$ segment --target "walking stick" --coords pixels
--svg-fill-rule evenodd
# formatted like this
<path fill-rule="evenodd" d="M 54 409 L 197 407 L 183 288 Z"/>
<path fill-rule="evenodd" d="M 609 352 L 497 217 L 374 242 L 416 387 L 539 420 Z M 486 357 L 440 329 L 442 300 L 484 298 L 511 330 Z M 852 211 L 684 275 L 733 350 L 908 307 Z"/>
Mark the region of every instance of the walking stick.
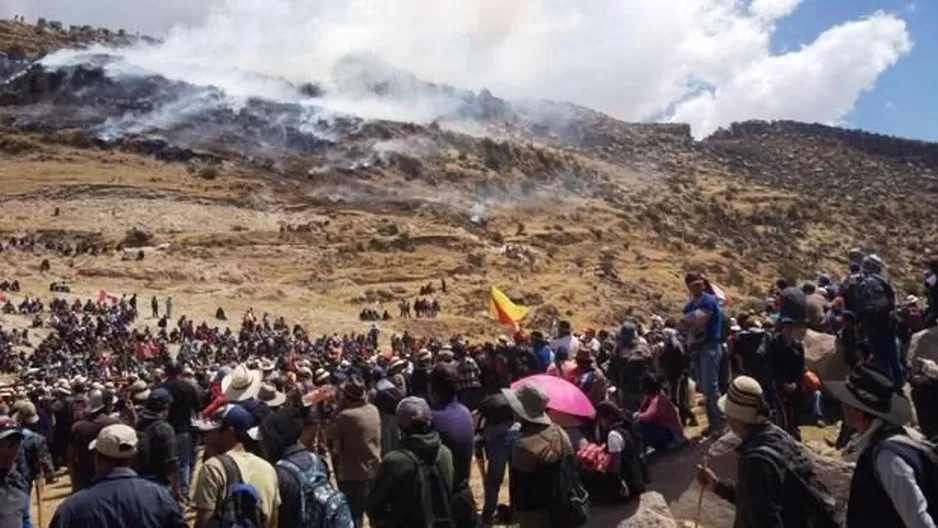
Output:
<path fill-rule="evenodd" d="M 35 482 L 36 486 L 37 512 L 38 527 L 42 528 L 46 527 L 43 521 L 43 502 L 42 485 L 38 477 Z"/>
<path fill-rule="evenodd" d="M 700 521 L 702 512 L 702 508 L 703 500 L 705 492 L 705 486 L 701 485 L 698 497 L 696 515 L 695 517 L 694 528 L 698 528 Z M 708 469 L 709 457 L 708 455 L 705 455 L 702 462 L 702 467 L 704 471 Z"/>

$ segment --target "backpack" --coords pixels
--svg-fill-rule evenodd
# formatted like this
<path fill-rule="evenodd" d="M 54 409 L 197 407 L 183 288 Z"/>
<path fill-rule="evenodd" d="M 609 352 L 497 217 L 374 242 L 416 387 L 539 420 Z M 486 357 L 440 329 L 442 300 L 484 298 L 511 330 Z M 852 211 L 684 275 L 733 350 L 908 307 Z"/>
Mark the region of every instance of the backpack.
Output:
<path fill-rule="evenodd" d="M 857 285 L 856 292 L 857 313 L 862 323 L 871 322 L 877 323 L 888 322 L 895 307 L 895 294 L 891 286 L 883 277 L 876 275 L 867 275 L 861 279 Z"/>
<path fill-rule="evenodd" d="M 753 448 L 751 452 L 768 460 L 774 465 L 785 469 L 787 474 L 796 478 L 801 493 L 793 499 L 800 503 L 807 505 L 806 510 L 810 511 L 805 528 L 840 528 L 835 500 L 826 487 L 818 478 L 807 478 L 794 468 L 788 459 L 767 444 Z"/>
<path fill-rule="evenodd" d="M 157 429 L 162 423 L 169 427 L 168 423 L 162 420 L 155 420 L 144 429 L 137 431 L 138 444 L 137 447 L 137 454 L 133 466 L 134 470 L 142 477 L 150 479 L 158 478 L 163 476 L 154 474 L 154 461 L 168 453 L 153 453 L 153 438 L 157 434 Z"/>
<path fill-rule="evenodd" d="M 294 463 L 286 459 L 279 460 L 276 465 L 290 473 L 300 485 L 302 526 L 309 528 L 353 528 L 354 524 L 346 498 L 342 493 L 333 488 L 327 477 L 324 467 L 320 459 L 310 453 L 313 463 L 308 469 L 303 470 Z"/>
<path fill-rule="evenodd" d="M 875 449 L 886 449 L 897 455 L 913 468 L 917 483 L 928 504 L 928 512 L 932 519 L 938 519 L 938 445 L 926 439 L 916 440 L 902 434 L 898 434 L 889 437 L 877 445 Z M 877 456 L 878 450 L 873 456 Z"/>
<path fill-rule="evenodd" d="M 589 493 L 583 485 L 575 465 L 573 456 L 564 456 L 557 463 L 551 494 L 551 506 L 549 512 L 550 526 L 561 526 L 567 528 L 575 528 L 584 526 L 589 522 L 591 505 Z"/>
<path fill-rule="evenodd" d="M 451 494 L 442 475 L 437 466 L 435 459 L 433 463 L 428 463 L 422 460 L 409 450 L 401 449 L 400 451 L 412 461 L 415 467 L 414 500 L 411 504 L 417 506 L 417 515 L 410 518 L 408 525 L 418 528 L 456 528 L 451 502 Z"/>
<path fill-rule="evenodd" d="M 226 454 L 222 454 L 217 457 L 222 464 L 226 475 L 227 490 L 224 500 L 217 506 L 209 525 L 213 528 L 265 528 L 268 524 L 268 519 L 261 507 L 261 501 L 259 493 L 253 485 L 243 482 L 239 468 L 232 457 Z"/>
<path fill-rule="evenodd" d="M 766 339 L 767 333 L 760 329 L 748 329 L 739 333 L 733 346 L 733 352 L 740 361 L 744 373 L 760 382 L 764 387 L 767 381 L 768 359 L 767 352 Z"/>

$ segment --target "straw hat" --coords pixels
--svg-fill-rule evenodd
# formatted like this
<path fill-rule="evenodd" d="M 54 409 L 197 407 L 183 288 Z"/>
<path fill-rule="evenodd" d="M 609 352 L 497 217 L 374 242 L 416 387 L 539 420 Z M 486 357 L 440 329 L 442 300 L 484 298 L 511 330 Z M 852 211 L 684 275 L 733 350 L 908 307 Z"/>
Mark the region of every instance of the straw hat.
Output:
<path fill-rule="evenodd" d="M 238 402 L 253 399 L 258 393 L 261 387 L 263 372 L 255 370 L 250 370 L 244 365 L 239 365 L 222 379 L 221 387 L 226 399 L 230 402 Z"/>

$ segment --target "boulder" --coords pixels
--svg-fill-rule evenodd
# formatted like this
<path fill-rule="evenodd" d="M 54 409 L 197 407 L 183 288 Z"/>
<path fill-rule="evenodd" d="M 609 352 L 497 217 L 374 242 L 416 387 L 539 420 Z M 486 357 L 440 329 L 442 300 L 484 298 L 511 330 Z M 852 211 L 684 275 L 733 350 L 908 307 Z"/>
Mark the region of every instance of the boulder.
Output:
<path fill-rule="evenodd" d="M 914 360 L 918 358 L 925 359 L 929 359 L 938 362 L 938 327 L 934 327 L 915 333 L 911 338 L 908 353 L 908 362 L 914 366 Z"/>
<path fill-rule="evenodd" d="M 836 337 L 832 335 L 818 332 L 809 329 L 804 339 L 805 357 L 805 363 L 807 368 L 817 374 L 821 380 L 843 380 L 848 372 L 848 367 L 841 355 L 837 353 Z"/>
<path fill-rule="evenodd" d="M 659 492 L 645 492 L 636 501 L 632 501 L 628 512 L 623 520 L 618 524 L 618 528 L 678 528 L 678 525 L 665 499 Z"/>

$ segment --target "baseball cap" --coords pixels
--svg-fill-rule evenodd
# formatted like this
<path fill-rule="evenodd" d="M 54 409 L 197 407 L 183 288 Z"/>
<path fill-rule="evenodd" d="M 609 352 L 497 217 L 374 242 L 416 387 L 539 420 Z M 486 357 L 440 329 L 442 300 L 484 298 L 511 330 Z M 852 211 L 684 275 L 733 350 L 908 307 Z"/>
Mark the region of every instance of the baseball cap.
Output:
<path fill-rule="evenodd" d="M 0 417 L 0 440 L 8 438 L 14 435 L 22 436 L 22 430 L 16 421 L 7 416 Z"/>
<path fill-rule="evenodd" d="M 192 425 L 201 431 L 205 432 L 215 430 L 225 426 L 239 431 L 246 432 L 255 426 L 253 417 L 247 410 L 240 406 L 235 404 L 229 404 L 218 409 L 208 419 L 197 419 L 192 421 Z"/>
<path fill-rule="evenodd" d="M 401 428 L 406 430 L 417 424 L 430 425 L 432 413 L 428 403 L 422 398 L 410 396 L 402 399 L 396 409 L 396 419 L 398 424 Z"/>
<path fill-rule="evenodd" d="M 136 455 L 138 439 L 136 431 L 129 426 L 122 424 L 115 424 L 103 428 L 89 445 L 89 450 L 96 451 L 100 454 L 112 459 L 124 459 L 131 458 Z"/>
<path fill-rule="evenodd" d="M 152 411 L 159 412 L 168 409 L 172 403 L 173 399 L 171 393 L 167 390 L 163 388 L 158 388 L 151 391 L 146 401 L 145 407 Z"/>

